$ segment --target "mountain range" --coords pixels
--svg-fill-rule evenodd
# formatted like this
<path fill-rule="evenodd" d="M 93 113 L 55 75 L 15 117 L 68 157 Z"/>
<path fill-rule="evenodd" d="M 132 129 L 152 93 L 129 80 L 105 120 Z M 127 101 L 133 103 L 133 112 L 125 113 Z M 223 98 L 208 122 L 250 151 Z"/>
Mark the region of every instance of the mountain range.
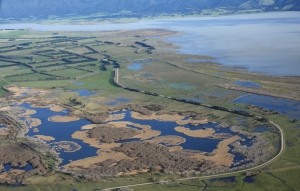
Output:
<path fill-rule="evenodd" d="M 71 15 L 90 15 L 98 13 L 112 14 L 126 12 L 135 15 L 155 15 L 164 13 L 169 14 L 173 14 L 178 13 L 182 14 L 199 13 L 204 10 L 226 9 L 233 12 L 243 10 L 258 9 L 264 11 L 300 11 L 300 0 L 4 0 L 0 1 L 1 5 L 0 18 L 24 18 L 32 16 L 46 18 L 50 15 L 62 16 Z"/>

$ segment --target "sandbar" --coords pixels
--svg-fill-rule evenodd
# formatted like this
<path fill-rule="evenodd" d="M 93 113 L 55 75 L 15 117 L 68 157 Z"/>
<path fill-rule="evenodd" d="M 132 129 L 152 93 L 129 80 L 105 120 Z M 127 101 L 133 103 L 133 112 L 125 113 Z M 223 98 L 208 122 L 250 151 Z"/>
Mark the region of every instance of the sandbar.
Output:
<path fill-rule="evenodd" d="M 183 147 L 179 146 L 172 146 L 174 147 L 170 147 L 169 150 L 171 152 L 179 151 L 183 150 Z"/>
<path fill-rule="evenodd" d="M 54 122 L 70 122 L 77 121 L 81 118 L 73 116 L 72 117 L 66 116 L 51 116 L 53 117 L 49 117 L 48 120 Z"/>
<path fill-rule="evenodd" d="M 186 119 L 188 120 L 180 120 L 175 122 L 179 125 L 186 125 L 191 123 L 198 124 L 206 124 L 210 121 L 208 119 L 198 120 L 190 119 Z"/>
<path fill-rule="evenodd" d="M 61 112 L 67 109 L 65 109 L 65 108 L 59 105 L 54 105 L 50 107 L 50 110 L 54 112 Z"/>
<path fill-rule="evenodd" d="M 146 140 L 149 142 L 159 144 L 159 143 L 163 143 L 167 145 L 168 146 L 175 145 L 179 145 L 185 142 L 187 140 L 184 138 L 179 136 L 175 136 L 172 135 L 168 136 L 159 136 L 154 138 L 150 140 Z"/>
<path fill-rule="evenodd" d="M 128 156 L 121 152 L 107 151 L 102 151 L 100 150 L 96 153 L 98 153 L 98 156 L 86 158 L 81 160 L 74 161 L 69 164 L 65 165 L 64 168 L 70 170 L 73 168 L 79 167 L 84 168 L 93 167 L 95 164 L 103 162 L 109 159 L 114 159 L 112 160 L 120 161 L 124 159 L 132 160 L 132 158 L 128 157 Z"/>
<path fill-rule="evenodd" d="M 32 127 L 36 127 L 42 124 L 41 120 L 37 118 L 31 118 L 30 121 L 30 126 Z"/>
<path fill-rule="evenodd" d="M 43 140 L 48 141 L 53 141 L 56 139 L 54 137 L 41 135 L 35 135 L 35 137 L 36 137 Z"/>
<path fill-rule="evenodd" d="M 111 122 L 107 123 L 110 124 L 120 128 L 121 127 L 127 127 L 125 126 L 130 125 L 141 129 L 142 131 L 142 133 L 135 136 L 132 138 L 138 138 L 142 140 L 145 140 L 150 138 L 159 136 L 161 133 L 160 131 L 154 130 L 151 129 L 151 126 L 147 125 L 143 125 L 135 123 L 134 123 L 127 121 L 121 121 L 119 122 Z"/>
<path fill-rule="evenodd" d="M 39 130 L 38 128 L 34 128 L 33 131 L 34 132 L 36 133 L 40 131 Z"/>
<path fill-rule="evenodd" d="M 176 131 L 184 134 L 191 137 L 202 138 L 212 137 L 215 132 L 215 130 L 211 128 L 207 128 L 203 130 L 202 129 L 200 130 L 190 130 L 189 128 L 181 127 L 176 127 L 175 129 Z"/>
<path fill-rule="evenodd" d="M 89 130 L 94 128 L 98 126 L 97 124 L 91 124 L 83 126 L 82 125 L 81 130 Z"/>

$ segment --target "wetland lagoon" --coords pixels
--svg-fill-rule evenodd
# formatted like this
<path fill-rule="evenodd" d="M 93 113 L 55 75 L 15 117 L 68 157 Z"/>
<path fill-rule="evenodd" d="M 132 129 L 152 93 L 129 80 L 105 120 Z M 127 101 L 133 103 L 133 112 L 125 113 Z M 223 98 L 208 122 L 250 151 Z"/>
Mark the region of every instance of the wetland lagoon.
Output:
<path fill-rule="evenodd" d="M 237 134 L 232 132 L 229 127 L 222 127 L 217 123 L 206 123 L 192 126 L 191 124 L 181 125 L 172 121 L 168 121 L 140 119 L 136 119 L 131 116 L 131 110 L 127 110 L 125 111 L 120 111 L 112 113 L 111 115 L 119 115 L 123 116 L 122 119 L 117 119 L 105 122 L 107 123 L 111 122 L 118 123 L 122 122 L 124 123 L 129 122 L 125 127 L 136 129 L 143 129 L 130 124 L 136 124 L 150 126 L 151 130 L 158 132 L 156 136 L 150 136 L 145 139 L 133 138 L 125 139 L 121 141 L 117 141 L 116 143 L 126 143 L 136 141 L 150 141 L 150 142 L 159 137 L 172 136 L 178 137 L 183 141 L 171 143 L 162 141 L 157 143 L 170 147 L 173 146 L 179 146 L 186 150 L 192 150 L 201 152 L 210 153 L 217 149 L 218 143 Z M 36 111 L 37 112 L 29 117 L 33 118 L 37 118 L 41 120 L 41 125 L 30 129 L 26 136 L 39 137 L 45 140 L 60 153 L 60 158 L 64 159 L 60 165 L 62 167 L 70 162 L 96 156 L 98 149 L 84 142 L 84 141 L 72 138 L 74 132 L 82 130 L 82 127 L 93 124 L 85 119 L 81 119 L 69 122 L 57 122 L 49 120 L 50 117 L 57 116 L 68 116 L 69 111 L 65 110 L 61 112 L 56 112 L 52 111 L 48 108 L 37 108 L 31 107 L 31 104 L 21 104 L 20 107 Z M 175 128 L 180 127 L 193 132 L 201 131 L 202 129 L 204 135 L 206 130 L 210 130 L 214 132 L 199 138 L 176 131 Z M 253 139 L 242 134 L 238 134 L 242 141 L 241 144 L 251 148 Z M 58 146 L 61 143 L 69 143 L 70 147 L 75 144 L 79 145 L 79 148 L 74 149 L 70 148 L 67 152 L 62 148 Z M 232 152 L 232 147 L 230 151 L 235 157 L 235 162 L 238 162 L 245 159 L 237 153 Z M 185 117 L 180 123 L 189 123 L 189 117 Z M 50 137 L 54 139 L 50 140 L 45 137 Z M 100 140 L 99 145 L 102 144 Z"/>
<path fill-rule="evenodd" d="M 253 78 L 242 80 L 235 78 L 228 80 L 224 74 L 215 81 L 207 83 L 204 79 L 192 83 L 183 75 L 176 79 L 169 78 L 170 69 L 168 65 L 160 71 L 152 69 L 157 66 L 159 56 L 148 52 L 145 59 L 141 59 L 139 54 L 142 49 L 138 48 L 135 52 L 136 59 L 119 58 L 123 71 L 121 80 L 127 85 L 137 85 L 133 88 L 144 88 L 152 84 L 161 93 L 151 97 L 137 96 L 111 82 L 111 74 L 115 74 L 114 66 L 107 66 L 112 68 L 104 80 L 92 77 L 85 81 L 80 79 L 65 86 L 54 86 L 45 92 L 39 89 L 10 87 L 9 91 L 14 92 L 2 111 L 8 112 L 10 118 L 4 118 L 9 125 L 0 125 L 0 133 L 9 137 L 8 131 L 16 131 L 10 120 L 13 119 L 29 128 L 19 137 L 24 148 L 37 148 L 54 158 L 47 163 L 55 163 L 50 169 L 92 181 L 96 181 L 103 177 L 125 175 L 136 175 L 142 173 L 156 173 L 173 174 L 178 172 L 181 177 L 193 172 L 197 175 L 209 175 L 235 171 L 254 167 L 270 159 L 280 150 L 280 132 L 264 116 L 277 115 L 297 127 L 300 114 L 300 102 L 269 96 L 216 88 L 214 84 L 224 81 L 238 86 L 260 90 L 266 86 Z M 23 29 L 28 28 L 39 31 L 81 31 L 83 43 L 87 43 L 88 50 L 84 55 L 93 55 L 102 51 L 99 41 L 89 42 L 90 32 L 114 30 L 129 30 L 160 28 L 182 32 L 168 37 L 154 37 L 164 39 L 164 43 L 172 43 L 172 49 L 163 49 L 168 54 L 175 54 L 191 65 L 213 61 L 224 66 L 242 68 L 241 76 L 253 72 L 260 73 L 258 77 L 272 76 L 299 76 L 300 28 L 298 21 L 300 14 L 296 12 L 283 12 L 235 16 L 171 19 L 124 24 L 83 25 L 59 25 L 17 24 L 0 25 L 1 29 Z M 41 166 L 33 160 L 38 158 L 34 156 L 26 161 L 26 165 L 22 163 L 7 163 L 0 167 L 2 174 L 11 171 L 28 173 Z M 94 63 L 89 65 L 75 65 L 81 70 L 90 71 L 98 70 L 100 65 L 94 64 L 95 58 L 90 58 Z M 228 105 L 242 112 L 242 116 L 222 110 Z M 236 182 L 235 176 L 223 179 L 212 179 L 211 182 L 223 181 Z M 172 99 L 172 93 L 165 95 L 170 89 L 181 98 Z M 180 99 L 193 101 L 190 107 L 181 102 Z M 194 55 L 209 56 L 201 60 L 193 59 Z M 244 178 L 244 182 L 255 182 L 251 176 Z M 198 112 L 196 107 L 201 103 L 205 108 Z M 137 82 L 134 75 L 140 75 L 143 80 Z M 209 73 L 205 77 L 213 80 L 214 74 Z M 111 51 L 110 42 L 103 45 Z M 212 104 L 216 104 L 217 111 L 212 109 Z M 43 48 L 42 53 L 52 52 Z M 23 140 L 24 137 L 30 139 L 29 143 Z M 196 74 L 186 72 L 190 77 Z M 107 50 L 102 56 L 108 56 Z M 131 43 L 131 48 L 138 45 Z M 152 38 L 146 36 L 145 41 Z M 97 46 L 101 51 L 93 49 Z M 171 101 L 179 105 L 175 107 Z M 96 113 L 96 108 L 102 111 Z M 201 89 L 202 84 L 206 89 Z M 111 62 L 117 62 L 112 58 Z"/>

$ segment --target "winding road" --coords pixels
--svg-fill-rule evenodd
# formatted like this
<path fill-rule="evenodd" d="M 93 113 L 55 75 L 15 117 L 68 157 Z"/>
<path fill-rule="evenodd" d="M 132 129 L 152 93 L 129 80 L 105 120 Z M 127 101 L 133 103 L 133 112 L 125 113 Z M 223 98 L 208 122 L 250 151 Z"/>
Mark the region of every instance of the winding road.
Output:
<path fill-rule="evenodd" d="M 250 168 L 233 172 L 225 173 L 214 175 L 203 176 L 193 177 L 178 179 L 176 180 L 181 181 L 195 179 L 203 179 L 214 178 L 222 176 L 229 176 L 235 174 L 244 172 L 257 169 L 263 167 L 267 165 L 275 160 L 280 157 L 280 156 L 284 151 L 284 135 L 283 131 L 280 126 L 275 123 L 271 121 L 268 121 L 272 124 L 278 128 L 280 132 L 281 136 L 281 148 L 277 155 L 271 159 L 266 162 L 255 167 Z M 110 188 L 100 189 L 97 191 L 107 191 L 116 189 L 141 186 L 149 185 L 158 184 L 161 182 L 152 182 L 148 183 L 145 183 L 129 185 L 116 187 Z M 171 180 L 167 180 L 163 182 L 171 182 Z"/>

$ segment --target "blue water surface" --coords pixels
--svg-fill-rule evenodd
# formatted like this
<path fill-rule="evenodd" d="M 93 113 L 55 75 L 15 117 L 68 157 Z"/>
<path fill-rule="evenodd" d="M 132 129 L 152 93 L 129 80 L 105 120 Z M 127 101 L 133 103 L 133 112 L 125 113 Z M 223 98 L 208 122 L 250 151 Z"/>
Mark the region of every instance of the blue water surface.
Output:
<path fill-rule="evenodd" d="M 236 80 L 234 83 L 234 84 L 246 87 L 250 87 L 261 88 L 261 86 L 260 85 L 250 81 L 242 81 Z"/>
<path fill-rule="evenodd" d="M 127 69 L 129 69 L 135 71 L 141 70 L 144 64 L 152 62 L 155 62 L 151 59 L 146 59 L 148 60 L 142 60 L 138 61 L 135 63 L 128 66 Z"/>
<path fill-rule="evenodd" d="M 257 107 L 261 107 L 278 112 L 282 114 L 288 115 L 289 117 L 300 120 L 300 102 L 279 98 L 268 96 L 252 94 L 251 94 L 239 98 L 233 101 L 233 103 L 247 104 L 251 104 L 257 106 Z"/>
<path fill-rule="evenodd" d="M 31 164 L 28 164 L 24 167 L 19 167 L 21 166 L 15 167 L 13 167 L 9 164 L 5 164 L 4 166 L 3 164 L 4 170 L 4 172 L 7 172 L 13 169 L 14 170 L 22 170 L 26 172 L 31 171 L 29 170 L 33 170 L 33 168 Z"/>
<path fill-rule="evenodd" d="M 256 127 L 253 131 L 252 129 L 252 132 L 257 132 L 261 133 L 264 132 L 269 131 L 268 127 L 266 126 L 258 126 L 260 127 Z"/>
<path fill-rule="evenodd" d="M 84 97 L 95 95 L 99 93 L 97 92 L 95 92 L 83 89 L 78 89 L 80 90 L 74 89 L 76 90 L 70 90 L 70 92 L 77 92 L 78 94 L 78 96 L 83 97 Z"/>
<path fill-rule="evenodd" d="M 28 109 L 32 109 L 36 110 L 36 114 L 30 115 L 34 118 L 37 118 L 41 120 L 42 124 L 38 126 L 39 132 L 37 133 L 32 130 L 31 128 L 27 135 L 29 136 L 42 135 L 54 137 L 56 141 L 50 141 L 50 143 L 64 141 L 70 141 L 75 142 L 81 146 L 81 149 L 75 152 L 61 152 L 59 156 L 63 159 L 62 166 L 68 164 L 70 160 L 76 160 L 83 159 L 88 157 L 97 156 L 97 148 L 92 147 L 88 144 L 87 144 L 80 140 L 74 139 L 70 136 L 76 131 L 80 131 L 82 126 L 88 125 L 92 123 L 85 119 L 81 119 L 77 121 L 64 123 L 48 121 L 48 118 L 56 115 L 67 116 L 69 112 L 54 112 L 47 108 L 31 108 L 31 104 L 22 104 L 21 107 Z"/>

